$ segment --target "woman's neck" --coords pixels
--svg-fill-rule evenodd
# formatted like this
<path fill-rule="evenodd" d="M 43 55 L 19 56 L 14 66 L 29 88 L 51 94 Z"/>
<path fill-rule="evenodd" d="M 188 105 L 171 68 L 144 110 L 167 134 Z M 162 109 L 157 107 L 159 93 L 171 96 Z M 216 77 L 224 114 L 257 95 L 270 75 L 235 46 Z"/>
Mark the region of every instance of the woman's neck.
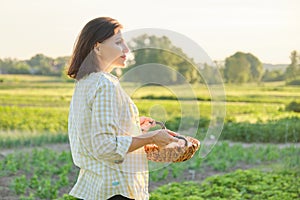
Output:
<path fill-rule="evenodd" d="M 100 68 L 101 71 L 105 72 L 110 73 L 113 69 L 114 68 L 112 64 L 111 66 L 111 63 L 106 63 L 100 60 L 99 62 Z"/>

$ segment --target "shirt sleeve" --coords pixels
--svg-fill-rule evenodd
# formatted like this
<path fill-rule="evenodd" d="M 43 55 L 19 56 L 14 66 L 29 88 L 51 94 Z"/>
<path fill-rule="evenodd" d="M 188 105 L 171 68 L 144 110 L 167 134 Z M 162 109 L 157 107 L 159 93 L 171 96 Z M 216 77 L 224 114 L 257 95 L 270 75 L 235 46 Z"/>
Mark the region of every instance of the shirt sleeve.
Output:
<path fill-rule="evenodd" d="M 92 127 L 92 136 L 91 140 L 93 156 L 100 160 L 102 159 L 111 162 L 118 163 L 122 163 L 127 152 L 131 144 L 132 140 L 132 136 L 118 136 L 117 132 L 123 129 L 120 126 L 118 113 L 118 109 L 121 105 L 121 98 L 116 86 L 112 82 L 108 82 L 100 85 L 97 90 L 95 96 L 94 102 L 92 108 L 92 119 L 91 123 Z"/>

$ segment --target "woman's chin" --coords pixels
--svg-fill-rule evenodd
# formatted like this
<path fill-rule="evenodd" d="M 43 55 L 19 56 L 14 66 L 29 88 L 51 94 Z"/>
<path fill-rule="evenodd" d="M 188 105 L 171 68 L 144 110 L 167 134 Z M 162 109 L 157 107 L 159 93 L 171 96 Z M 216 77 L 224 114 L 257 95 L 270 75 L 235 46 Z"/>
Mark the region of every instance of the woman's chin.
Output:
<path fill-rule="evenodd" d="M 114 66 L 117 68 L 126 68 L 127 66 L 125 62 L 121 63 L 119 63 Z"/>

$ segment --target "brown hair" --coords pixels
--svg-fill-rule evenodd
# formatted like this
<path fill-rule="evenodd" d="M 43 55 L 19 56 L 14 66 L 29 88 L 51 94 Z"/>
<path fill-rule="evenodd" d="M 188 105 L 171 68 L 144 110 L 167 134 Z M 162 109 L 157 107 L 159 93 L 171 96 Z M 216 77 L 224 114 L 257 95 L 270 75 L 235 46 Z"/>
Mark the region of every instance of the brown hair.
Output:
<path fill-rule="evenodd" d="M 114 35 L 119 28 L 122 28 L 122 25 L 116 20 L 109 17 L 100 17 L 94 19 L 90 21 L 85 25 L 81 31 L 77 40 L 75 43 L 73 53 L 71 57 L 70 64 L 68 69 L 67 74 L 70 77 L 78 80 L 84 76 L 93 72 L 99 71 L 99 67 L 94 62 L 86 64 L 95 66 L 90 66 L 89 65 L 87 69 L 83 69 L 79 75 L 78 73 L 85 59 L 89 56 L 93 49 L 95 44 L 98 42 L 100 43 Z"/>

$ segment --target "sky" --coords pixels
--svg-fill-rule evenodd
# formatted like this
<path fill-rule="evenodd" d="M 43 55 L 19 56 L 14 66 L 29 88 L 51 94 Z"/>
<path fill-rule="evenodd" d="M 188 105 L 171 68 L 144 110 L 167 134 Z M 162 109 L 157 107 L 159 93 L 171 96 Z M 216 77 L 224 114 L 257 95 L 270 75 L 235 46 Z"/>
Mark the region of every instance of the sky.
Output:
<path fill-rule="evenodd" d="M 87 22 L 96 17 L 107 16 L 117 19 L 124 27 L 123 32 L 146 28 L 167 29 L 185 36 L 200 46 L 212 60 L 223 60 L 238 51 L 254 54 L 262 63 L 281 64 L 290 63 L 290 53 L 294 50 L 300 51 L 300 0 L 294 0 L 179 0 L 153 0 L 149 1 L 135 0 L 105 0 L 28 0 L 0 0 L 0 59 L 7 58 L 28 59 L 39 53 L 52 57 L 67 56 L 71 55 L 74 43 L 80 31 Z"/>

